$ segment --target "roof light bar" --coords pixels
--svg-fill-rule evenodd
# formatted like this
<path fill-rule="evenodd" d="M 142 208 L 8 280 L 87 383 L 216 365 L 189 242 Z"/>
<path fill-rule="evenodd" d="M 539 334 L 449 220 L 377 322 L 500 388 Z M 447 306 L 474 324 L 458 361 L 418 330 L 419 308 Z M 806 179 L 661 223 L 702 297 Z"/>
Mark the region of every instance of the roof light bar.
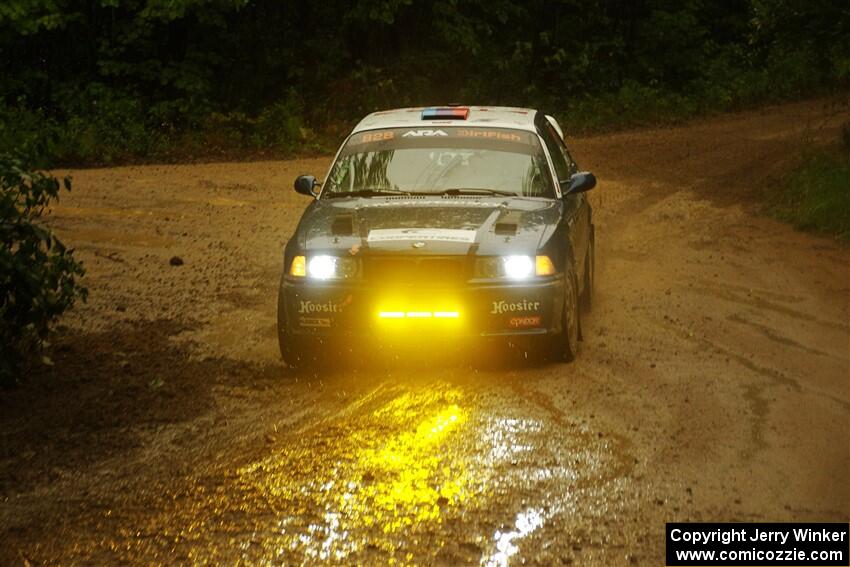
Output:
<path fill-rule="evenodd" d="M 427 108 L 422 111 L 421 118 L 423 120 L 453 120 L 451 119 L 466 120 L 468 117 L 469 111 L 469 107 L 460 107 L 438 108 Z"/>

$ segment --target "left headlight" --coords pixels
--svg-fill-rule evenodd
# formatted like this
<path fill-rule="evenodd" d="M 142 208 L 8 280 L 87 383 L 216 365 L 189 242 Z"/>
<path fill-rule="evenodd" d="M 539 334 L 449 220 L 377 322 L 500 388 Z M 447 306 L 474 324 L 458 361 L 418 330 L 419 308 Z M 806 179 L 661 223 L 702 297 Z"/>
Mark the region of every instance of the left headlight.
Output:
<path fill-rule="evenodd" d="M 530 256 L 524 255 L 510 255 L 512 256 L 490 257 L 476 259 L 475 277 L 488 279 L 503 278 L 515 280 L 522 280 L 537 276 L 547 276 L 555 274 L 555 268 L 551 259 L 545 255 Z"/>
<path fill-rule="evenodd" d="M 289 272 L 291 276 L 304 277 L 321 280 L 334 279 L 345 279 L 355 277 L 357 273 L 357 259 L 327 255 L 306 256 L 295 256 L 291 264 Z"/>

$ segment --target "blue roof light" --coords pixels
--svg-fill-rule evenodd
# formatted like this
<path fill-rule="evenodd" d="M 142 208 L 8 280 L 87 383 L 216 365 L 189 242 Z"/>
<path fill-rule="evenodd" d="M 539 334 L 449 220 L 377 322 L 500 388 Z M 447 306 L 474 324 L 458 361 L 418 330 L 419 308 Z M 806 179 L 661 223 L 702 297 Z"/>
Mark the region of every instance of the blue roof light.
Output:
<path fill-rule="evenodd" d="M 454 119 L 465 120 L 468 118 L 469 111 L 469 107 L 451 107 L 447 108 L 433 107 L 422 110 L 421 120 L 450 120 Z"/>

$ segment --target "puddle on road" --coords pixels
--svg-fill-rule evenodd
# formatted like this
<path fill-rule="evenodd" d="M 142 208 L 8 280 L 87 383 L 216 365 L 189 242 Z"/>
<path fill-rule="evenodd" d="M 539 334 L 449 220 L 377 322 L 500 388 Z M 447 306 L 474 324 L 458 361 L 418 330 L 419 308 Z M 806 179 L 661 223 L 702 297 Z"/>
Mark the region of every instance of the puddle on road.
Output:
<path fill-rule="evenodd" d="M 554 423 L 546 412 L 513 397 L 509 392 L 483 394 L 444 384 L 389 390 L 292 436 L 265 458 L 237 470 L 235 476 L 189 507 L 176 507 L 170 521 L 191 525 L 190 530 L 179 530 L 171 545 L 192 542 L 188 555 L 194 560 L 287 564 L 309 562 L 357 564 L 474 563 L 491 566 L 507 565 L 521 557 L 560 562 L 571 547 L 570 524 L 609 513 L 608 490 L 624 472 L 618 448 L 577 426 Z"/>
<path fill-rule="evenodd" d="M 516 541 L 528 535 L 542 526 L 544 522 L 544 518 L 540 510 L 536 509 L 530 509 L 517 515 L 514 525 L 515 529 L 504 533 L 498 530 L 494 536 L 496 551 L 483 562 L 488 567 L 507 566 L 511 557 L 517 554 L 519 550 Z"/>
<path fill-rule="evenodd" d="M 239 471 L 242 484 L 256 488 L 262 496 L 285 508 L 306 510 L 307 515 L 282 517 L 277 526 L 281 538 L 276 538 L 272 555 L 295 553 L 309 559 L 342 561 L 359 551 L 380 549 L 393 555 L 405 530 L 440 522 L 444 509 L 465 503 L 474 493 L 469 478 L 470 463 L 453 457 L 451 438 L 467 423 L 469 416 L 461 393 L 453 389 L 441 392 L 405 393 L 363 415 L 312 432 L 314 449 L 304 452 L 284 450 Z"/>

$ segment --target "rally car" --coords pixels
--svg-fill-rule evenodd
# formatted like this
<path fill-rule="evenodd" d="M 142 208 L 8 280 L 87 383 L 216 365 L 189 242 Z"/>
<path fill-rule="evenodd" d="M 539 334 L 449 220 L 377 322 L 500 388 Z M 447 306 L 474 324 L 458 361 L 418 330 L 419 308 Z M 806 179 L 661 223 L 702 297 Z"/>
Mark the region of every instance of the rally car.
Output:
<path fill-rule="evenodd" d="M 592 210 L 585 193 L 596 185 L 594 174 L 579 170 L 566 147 L 560 126 L 552 117 L 528 108 L 451 106 L 392 110 L 372 113 L 361 121 L 342 144 L 323 182 L 308 174 L 297 177 L 294 190 L 312 198 L 284 252 L 284 270 L 278 300 L 278 334 L 282 357 L 289 366 L 306 366 L 330 356 L 333 348 L 355 345 L 364 347 L 407 336 L 428 345 L 427 337 L 501 338 L 531 340 L 561 360 L 570 361 L 576 356 L 581 334 L 580 311 L 590 309 L 594 279 L 594 230 Z"/>

